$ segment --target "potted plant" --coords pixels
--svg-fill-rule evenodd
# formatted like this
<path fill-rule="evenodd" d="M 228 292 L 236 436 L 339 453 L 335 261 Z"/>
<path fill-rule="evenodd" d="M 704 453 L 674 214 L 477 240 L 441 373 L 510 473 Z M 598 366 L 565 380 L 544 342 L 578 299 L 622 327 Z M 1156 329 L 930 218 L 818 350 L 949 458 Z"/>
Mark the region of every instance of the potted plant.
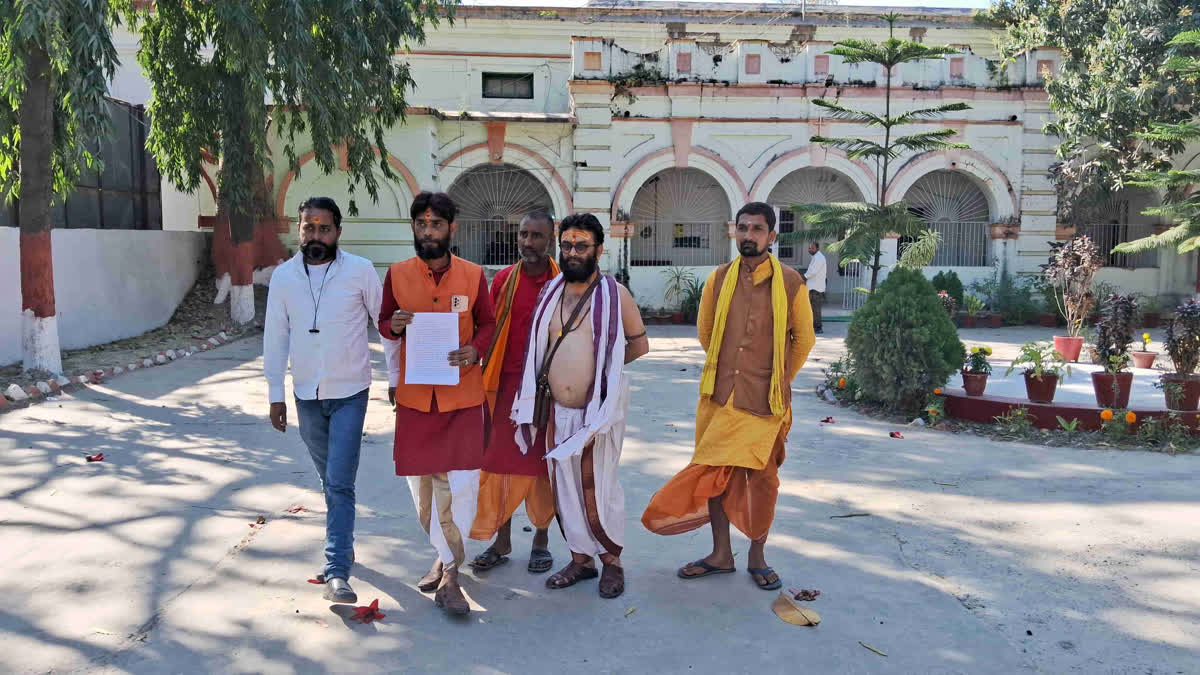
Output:
<path fill-rule="evenodd" d="M 666 286 L 664 290 L 664 301 L 670 306 L 674 306 L 678 308 L 672 312 L 671 319 L 673 323 L 682 324 L 686 318 L 683 305 L 688 287 L 690 283 L 696 281 L 695 275 L 690 269 L 683 267 L 670 267 L 660 272 L 666 282 Z"/>
<path fill-rule="evenodd" d="M 685 323 L 696 323 L 700 304 L 703 292 L 703 283 L 693 278 L 687 284 L 685 288 L 681 305 Z"/>
<path fill-rule="evenodd" d="M 1003 327 L 1004 323 L 1004 314 L 994 311 L 988 314 L 988 327 L 994 329 Z"/>
<path fill-rule="evenodd" d="M 976 346 L 971 349 L 961 373 L 964 389 L 967 396 L 974 397 L 981 396 L 986 388 L 987 380 L 992 370 L 987 358 L 992 354 L 992 348 L 983 346 Z"/>
<path fill-rule="evenodd" d="M 1060 352 L 1048 340 L 1039 342 L 1029 342 L 1023 345 L 1020 351 L 1006 372 L 1006 377 L 1018 368 L 1023 368 L 1027 395 L 1030 402 L 1045 403 L 1052 403 L 1058 382 L 1061 378 L 1070 374 L 1070 369 Z"/>
<path fill-rule="evenodd" d="M 1148 332 L 1142 334 L 1141 345 L 1141 349 L 1131 353 L 1135 368 L 1151 369 L 1159 352 L 1149 351 L 1148 348 L 1152 340 Z"/>
<path fill-rule="evenodd" d="M 1113 294 L 1105 304 L 1105 311 L 1096 329 L 1095 350 L 1104 371 L 1092 373 L 1093 386 L 1097 403 L 1101 408 L 1127 408 L 1134 375 L 1127 370 L 1130 362 L 1130 350 L 1137 313 L 1136 303 L 1132 296 Z"/>
<path fill-rule="evenodd" d="M 1177 308 L 1175 316 L 1167 323 L 1164 347 L 1174 364 L 1175 372 L 1162 375 L 1161 380 L 1166 397 L 1167 407 L 1172 410 L 1195 411 L 1200 407 L 1200 378 L 1194 373 L 1200 363 L 1200 303 L 1192 299 Z"/>
<path fill-rule="evenodd" d="M 978 317 L 985 307 L 984 301 L 977 296 L 969 294 L 965 296 L 966 315 L 963 322 L 963 328 L 975 328 L 977 325 Z"/>
<path fill-rule="evenodd" d="M 1091 238 L 1085 235 L 1072 238 L 1065 242 L 1051 242 L 1052 251 L 1048 265 L 1043 266 L 1043 274 L 1054 290 L 1053 297 L 1057 310 L 1066 320 L 1067 335 L 1054 336 L 1055 347 L 1066 361 L 1077 361 L 1084 341 L 1080 334 L 1084 321 L 1090 314 L 1095 303 L 1092 285 L 1095 276 L 1103 263 Z"/>

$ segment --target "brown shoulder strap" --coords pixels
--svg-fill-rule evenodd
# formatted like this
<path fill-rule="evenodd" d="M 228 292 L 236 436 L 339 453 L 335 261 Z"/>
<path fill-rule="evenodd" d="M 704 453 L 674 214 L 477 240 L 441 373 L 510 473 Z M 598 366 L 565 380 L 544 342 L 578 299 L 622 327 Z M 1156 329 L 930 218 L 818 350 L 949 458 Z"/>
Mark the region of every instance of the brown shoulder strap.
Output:
<path fill-rule="evenodd" d="M 538 373 L 537 380 L 541 380 L 547 374 L 551 362 L 557 350 L 567 335 L 566 327 L 573 325 L 592 294 L 600 282 L 601 277 L 598 273 L 596 278 L 588 288 L 578 302 L 570 317 L 560 331 L 560 335 L 550 351 L 549 351 L 540 368 Z"/>

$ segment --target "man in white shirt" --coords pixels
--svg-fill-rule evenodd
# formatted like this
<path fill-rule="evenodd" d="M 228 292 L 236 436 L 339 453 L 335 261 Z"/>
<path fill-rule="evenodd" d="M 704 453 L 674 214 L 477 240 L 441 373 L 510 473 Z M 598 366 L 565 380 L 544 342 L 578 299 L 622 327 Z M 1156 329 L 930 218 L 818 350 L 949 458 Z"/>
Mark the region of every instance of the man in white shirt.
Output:
<path fill-rule="evenodd" d="M 823 334 L 822 317 L 822 307 L 824 300 L 826 288 L 827 267 L 825 257 L 819 249 L 819 243 L 811 242 L 808 249 L 811 256 L 810 263 L 805 274 L 806 283 L 809 290 L 809 297 L 813 315 L 814 333 Z"/>
<path fill-rule="evenodd" d="M 381 306 L 382 284 L 370 260 L 338 250 L 342 216 L 337 204 L 327 197 L 312 197 L 299 207 L 299 254 L 276 268 L 270 283 L 264 332 L 264 369 L 269 388 L 270 418 L 273 427 L 283 433 L 287 425 L 284 379 L 289 357 L 300 435 L 308 448 L 321 481 L 327 509 L 324 578 L 324 598 L 339 603 L 355 603 L 358 598 L 347 582 L 353 562 L 353 538 L 356 476 L 371 376 L 368 327 Z"/>

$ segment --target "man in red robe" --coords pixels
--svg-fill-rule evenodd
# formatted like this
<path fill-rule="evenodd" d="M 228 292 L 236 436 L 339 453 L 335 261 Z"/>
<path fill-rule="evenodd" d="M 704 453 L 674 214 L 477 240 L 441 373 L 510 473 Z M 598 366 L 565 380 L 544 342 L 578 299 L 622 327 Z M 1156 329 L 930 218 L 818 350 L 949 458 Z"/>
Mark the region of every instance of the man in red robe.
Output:
<path fill-rule="evenodd" d="M 481 477 L 477 512 L 470 538 L 486 541 L 496 537 L 494 542 L 470 564 L 478 571 L 484 571 L 506 562 L 511 551 L 511 518 L 523 501 L 527 515 L 536 530 L 527 569 L 532 573 L 546 572 L 553 566 L 553 559 L 548 549 L 548 528 L 555 514 L 554 499 L 545 458 L 544 438 L 526 453 L 522 453 L 516 442 L 516 427 L 511 418 L 511 410 L 521 380 L 532 315 L 542 288 L 560 272 L 548 253 L 554 232 L 552 217 L 544 212 L 534 212 L 525 216 L 519 225 L 518 238 L 521 261 L 498 272 L 492 282 L 491 295 L 497 320 L 496 336 L 485 358 L 484 383 L 492 410 L 492 424 Z"/>
<path fill-rule="evenodd" d="M 450 253 L 451 240 L 456 230 L 456 207 L 447 194 L 423 192 L 417 195 L 410 210 L 416 257 L 393 264 L 386 276 L 378 328 L 382 338 L 402 341 L 396 356 L 399 373 L 397 385 L 389 394 L 396 404 L 395 463 L 397 475 L 407 477 L 421 523 L 438 555 L 429 573 L 417 583 L 421 592 L 435 591 L 435 603 L 451 614 L 466 614 L 471 610 L 457 581 L 458 568 L 465 558 L 464 539 L 474 520 L 489 417 L 479 361 L 492 342 L 495 326 L 491 300 L 482 268 Z M 459 383 L 454 385 L 410 384 L 405 376 L 408 343 L 405 332 L 417 313 L 449 312 L 457 315 L 460 348 L 446 355 L 450 364 L 459 368 Z"/>

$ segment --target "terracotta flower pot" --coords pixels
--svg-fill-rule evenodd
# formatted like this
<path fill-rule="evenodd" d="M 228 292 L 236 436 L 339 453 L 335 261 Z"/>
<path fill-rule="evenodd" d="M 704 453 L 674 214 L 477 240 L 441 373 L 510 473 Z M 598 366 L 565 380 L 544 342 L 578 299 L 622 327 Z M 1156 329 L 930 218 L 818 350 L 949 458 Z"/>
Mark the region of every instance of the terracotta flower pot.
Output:
<path fill-rule="evenodd" d="M 671 314 L 671 322 L 674 324 L 681 324 L 685 323 L 685 317 L 683 312 L 676 312 Z"/>
<path fill-rule="evenodd" d="M 1027 397 L 1031 402 L 1042 403 L 1050 403 L 1053 401 L 1059 378 L 1058 374 L 1045 374 L 1040 378 L 1033 376 L 1028 370 L 1024 375 Z"/>
<path fill-rule="evenodd" d="M 1003 316 L 997 313 L 993 313 L 988 315 L 988 327 L 994 329 L 1003 327 Z"/>
<path fill-rule="evenodd" d="M 1039 315 L 1039 325 L 1043 327 L 1053 328 L 1057 325 L 1056 316 L 1050 313 L 1043 313 Z"/>
<path fill-rule="evenodd" d="M 1143 315 L 1143 327 L 1152 329 L 1160 327 L 1161 319 L 1161 314 L 1158 312 L 1145 312 Z"/>
<path fill-rule="evenodd" d="M 1067 362 L 1077 362 L 1084 341 L 1082 337 L 1062 336 L 1054 336 L 1053 341 L 1055 349 Z"/>
<path fill-rule="evenodd" d="M 1103 408 L 1127 408 L 1132 385 L 1133 374 L 1129 372 L 1120 372 L 1115 374 L 1104 372 L 1093 372 L 1092 377 L 1093 387 L 1097 405 Z"/>
<path fill-rule="evenodd" d="M 968 397 L 977 397 L 983 395 L 987 384 L 988 374 L 984 373 L 972 373 L 962 370 L 961 377 L 962 375 L 963 387 Z"/>
<path fill-rule="evenodd" d="M 962 322 L 963 328 L 972 329 L 977 328 L 978 316 L 970 316 L 968 315 L 963 317 Z"/>
<path fill-rule="evenodd" d="M 1172 373 L 1161 376 L 1164 383 L 1179 383 L 1183 390 L 1173 397 L 1164 387 L 1164 393 L 1167 409 L 1181 411 L 1196 411 L 1200 406 L 1200 376 L 1192 375 L 1182 375 Z"/>
<path fill-rule="evenodd" d="M 1152 368 L 1158 354 L 1158 352 L 1146 351 L 1134 351 L 1130 353 L 1136 368 L 1148 369 Z"/>

